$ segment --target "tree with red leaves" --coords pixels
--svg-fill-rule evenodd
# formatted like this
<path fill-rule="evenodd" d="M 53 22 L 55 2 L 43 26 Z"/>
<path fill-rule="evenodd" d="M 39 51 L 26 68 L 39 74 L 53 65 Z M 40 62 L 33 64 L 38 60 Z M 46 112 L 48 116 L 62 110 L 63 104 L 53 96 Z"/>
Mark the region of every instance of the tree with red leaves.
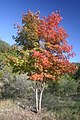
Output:
<path fill-rule="evenodd" d="M 18 30 L 18 34 L 16 38 L 15 39 L 16 43 L 22 47 L 19 49 L 18 50 L 18 55 L 16 56 L 11 56 L 13 55 L 8 56 L 9 63 L 13 66 L 13 70 L 14 72 L 23 73 L 28 73 L 29 78 L 30 80 L 34 80 L 36 84 L 35 88 L 36 96 L 36 112 L 40 112 L 41 110 L 41 106 L 42 96 L 45 86 L 46 82 L 50 80 L 55 81 L 53 82 L 57 81 L 60 76 L 65 74 L 66 73 L 74 73 L 76 66 L 73 64 L 69 62 L 70 57 L 72 57 L 75 55 L 73 51 L 72 53 L 72 46 L 69 45 L 66 39 L 68 36 L 65 29 L 59 25 L 62 19 L 61 15 L 58 13 L 51 12 L 53 13 L 48 16 L 49 17 L 43 17 L 41 20 L 39 16 L 40 14 L 39 12 L 35 13 L 34 13 L 29 10 L 26 15 L 25 13 L 22 18 L 22 26 L 17 25 Z"/>

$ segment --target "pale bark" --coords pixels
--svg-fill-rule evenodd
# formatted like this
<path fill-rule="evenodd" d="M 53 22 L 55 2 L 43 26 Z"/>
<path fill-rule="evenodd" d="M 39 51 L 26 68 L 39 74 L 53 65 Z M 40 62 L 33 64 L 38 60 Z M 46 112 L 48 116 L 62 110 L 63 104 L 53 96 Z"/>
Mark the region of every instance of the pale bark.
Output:
<path fill-rule="evenodd" d="M 44 86 L 41 90 L 40 94 L 39 103 L 39 112 L 41 112 L 42 102 L 42 97 L 44 89 Z"/>
<path fill-rule="evenodd" d="M 38 89 L 36 87 L 36 110 L 38 113 Z"/>
<path fill-rule="evenodd" d="M 38 113 L 39 106 L 38 103 L 39 105 L 38 100 L 39 102 L 38 97 L 38 87 L 36 82 L 36 92 L 35 90 L 36 94 L 36 110 Z"/>
<path fill-rule="evenodd" d="M 36 96 L 36 111 L 37 113 L 41 112 L 42 101 L 42 97 L 45 85 L 45 83 L 41 83 L 41 86 L 41 87 L 37 85 L 40 85 L 40 84 L 36 83 L 36 90 L 35 88 Z"/>

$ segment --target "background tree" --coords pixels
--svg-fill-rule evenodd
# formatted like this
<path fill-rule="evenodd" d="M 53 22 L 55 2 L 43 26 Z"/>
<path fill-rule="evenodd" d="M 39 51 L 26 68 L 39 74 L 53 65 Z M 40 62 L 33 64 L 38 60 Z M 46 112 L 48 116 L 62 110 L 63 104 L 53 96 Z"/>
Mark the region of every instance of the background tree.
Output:
<path fill-rule="evenodd" d="M 78 69 L 73 77 L 76 81 L 78 84 L 77 91 L 79 98 L 80 96 L 80 63 L 76 63 L 76 64 L 78 67 Z"/>
<path fill-rule="evenodd" d="M 7 43 L 1 40 L 0 41 L 0 52 L 3 52 L 4 53 L 9 51 L 10 49 L 10 45 Z"/>
<path fill-rule="evenodd" d="M 59 24 L 62 19 L 62 18 L 59 13 L 56 13 L 52 12 L 48 17 L 44 17 L 41 19 L 40 20 L 39 13 L 40 12 L 34 13 L 28 10 L 27 14 L 24 14 L 22 18 L 22 26 L 17 25 L 18 30 L 18 34 L 14 41 L 16 41 L 18 46 L 21 45 L 20 49 L 19 46 L 17 49 L 17 55 L 15 56 L 9 55 L 8 58 L 9 63 L 12 65 L 13 69 L 14 72 L 23 73 L 27 73 L 28 76 L 30 80 L 34 80 L 35 82 L 36 101 L 36 112 L 41 111 L 41 104 L 43 91 L 47 82 L 47 81 L 51 80 L 55 82 L 56 81 L 57 81 L 60 76 L 65 74 L 66 73 L 74 73 L 76 66 L 73 64 L 69 62 L 70 57 L 72 57 L 74 56 L 74 52 L 72 52 L 72 46 L 69 46 L 67 41 L 66 40 L 66 39 L 68 36 L 66 32 L 62 26 L 61 28 Z"/>
<path fill-rule="evenodd" d="M 0 69 L 2 69 L 3 64 L 2 64 L 6 57 L 8 52 L 9 52 L 11 48 L 9 44 L 1 40 L 0 41 Z"/>
<path fill-rule="evenodd" d="M 2 88 L 4 84 L 3 81 L 5 74 L 4 70 L 7 71 L 6 66 L 5 64 L 4 66 L 4 62 L 8 55 L 8 53 L 11 49 L 10 45 L 4 41 L 0 39 L 0 98 L 2 98 L 2 94 L 1 96 L 2 92 Z M 8 73 L 7 72 L 7 74 L 8 74 Z"/>

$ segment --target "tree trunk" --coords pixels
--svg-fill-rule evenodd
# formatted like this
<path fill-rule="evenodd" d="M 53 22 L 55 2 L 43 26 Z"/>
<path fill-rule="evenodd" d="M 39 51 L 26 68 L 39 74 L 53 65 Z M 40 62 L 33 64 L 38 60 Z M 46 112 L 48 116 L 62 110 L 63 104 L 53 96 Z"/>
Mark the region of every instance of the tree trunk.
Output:
<path fill-rule="evenodd" d="M 41 87 L 40 88 L 40 84 L 36 83 L 36 91 L 35 89 L 36 95 L 36 111 L 37 113 L 41 112 L 41 107 L 42 101 L 42 97 L 44 89 L 44 85 L 46 84 L 41 83 Z M 39 85 L 39 86 L 38 87 L 38 85 Z"/>
<path fill-rule="evenodd" d="M 42 97 L 44 89 L 44 86 L 43 86 L 40 93 L 39 104 L 39 112 L 41 112 L 42 101 Z"/>
<path fill-rule="evenodd" d="M 36 94 L 36 112 L 38 112 L 39 107 L 38 103 L 39 105 L 38 94 L 38 87 L 36 82 L 36 92 L 35 90 Z"/>

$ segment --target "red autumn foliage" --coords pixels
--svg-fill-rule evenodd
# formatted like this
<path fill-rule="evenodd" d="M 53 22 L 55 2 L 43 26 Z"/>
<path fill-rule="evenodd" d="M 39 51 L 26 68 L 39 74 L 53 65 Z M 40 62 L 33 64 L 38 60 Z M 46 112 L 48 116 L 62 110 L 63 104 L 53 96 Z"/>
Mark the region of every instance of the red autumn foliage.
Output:
<path fill-rule="evenodd" d="M 43 46 L 44 48 L 39 47 L 38 50 L 34 50 L 34 49 L 30 52 L 34 53 L 32 54 L 32 58 L 36 59 L 35 60 L 35 62 L 34 66 L 37 70 L 38 67 L 38 71 L 34 71 L 36 72 L 30 77 L 32 80 L 47 80 L 47 78 L 54 80 L 58 78 L 59 76 L 64 74 L 67 73 L 72 73 L 76 70 L 76 66 L 73 64 L 69 62 L 69 58 L 74 56 L 75 54 L 76 53 L 72 52 L 72 46 L 69 46 L 67 41 L 66 40 L 66 39 L 68 36 L 65 29 L 63 27 L 59 27 L 59 24 L 62 19 L 63 18 L 59 15 L 61 14 L 55 13 L 53 12 L 52 14 L 47 17 L 43 17 L 43 19 L 39 21 L 38 26 L 38 31 L 37 29 L 38 33 L 39 39 L 42 40 L 42 45 L 44 40 L 44 44 Z"/>
<path fill-rule="evenodd" d="M 72 73 L 76 70 L 76 66 L 73 64 L 69 62 L 70 57 L 74 57 L 75 53 L 71 51 L 73 47 L 69 45 L 66 39 L 68 36 L 65 29 L 59 25 L 62 19 L 61 15 L 58 13 L 51 12 L 53 13 L 48 16 L 49 17 L 44 17 L 41 19 L 40 20 L 39 13 L 40 12 L 34 13 L 29 10 L 26 15 L 25 13 L 22 18 L 22 22 L 23 26 L 21 26 L 17 25 L 18 31 L 18 36 L 16 40 L 16 42 L 23 46 L 24 51 L 25 50 L 27 49 L 29 52 L 31 56 L 30 57 L 27 61 L 26 69 L 30 67 L 28 66 L 32 66 L 34 69 L 35 70 L 31 69 L 31 68 L 29 69 L 33 70 L 30 74 L 31 75 L 30 78 L 32 80 L 39 80 L 44 81 L 49 79 L 53 80 L 57 79 L 60 75 L 62 75 L 66 73 Z M 22 67 L 17 63 L 21 60 L 16 60 L 17 65 L 19 66 L 16 67 L 20 67 L 19 71 Z M 20 64 L 23 65 L 24 67 L 25 59 L 23 63 L 22 60 Z M 30 63 L 30 59 L 31 59 L 34 59 L 34 63 L 32 60 L 31 62 L 33 63 Z M 26 54 L 26 51 L 25 54 L 26 56 L 23 58 L 28 58 Z M 23 70 L 23 72 L 27 71 L 28 70 Z"/>

